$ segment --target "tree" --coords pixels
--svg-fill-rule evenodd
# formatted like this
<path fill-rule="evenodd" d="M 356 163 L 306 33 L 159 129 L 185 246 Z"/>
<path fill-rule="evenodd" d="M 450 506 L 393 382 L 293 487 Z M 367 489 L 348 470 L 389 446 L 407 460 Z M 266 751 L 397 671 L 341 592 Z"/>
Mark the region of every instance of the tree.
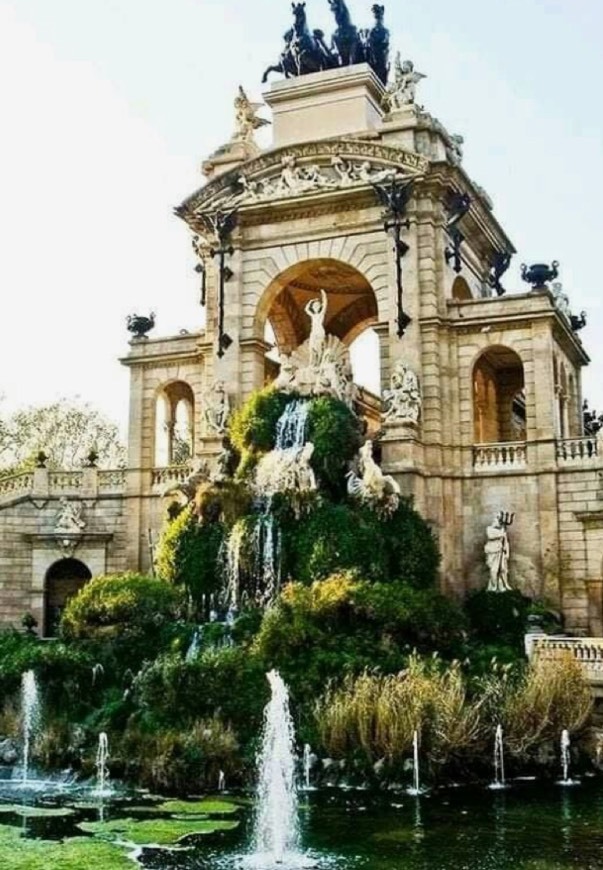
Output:
<path fill-rule="evenodd" d="M 42 451 L 47 455 L 49 468 L 70 470 L 83 467 L 92 451 L 98 453 L 98 464 L 103 467 L 118 468 L 125 464 L 125 448 L 121 440 L 118 426 L 89 404 L 72 400 L 64 399 L 52 404 L 25 408 L 5 417 L 0 416 L 0 475 L 19 472 L 32 466 L 37 455 Z"/>

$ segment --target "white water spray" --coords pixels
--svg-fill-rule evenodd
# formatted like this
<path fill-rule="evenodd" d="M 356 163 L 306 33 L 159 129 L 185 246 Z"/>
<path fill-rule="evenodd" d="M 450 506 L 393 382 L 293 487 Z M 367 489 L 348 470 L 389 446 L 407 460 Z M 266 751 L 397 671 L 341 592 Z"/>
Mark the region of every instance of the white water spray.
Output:
<path fill-rule="evenodd" d="M 415 730 L 413 737 L 413 787 L 408 790 L 409 795 L 417 796 L 421 794 L 420 779 L 419 739 L 419 733 Z"/>
<path fill-rule="evenodd" d="M 263 869 L 292 864 L 299 866 L 296 856 L 299 844 L 298 801 L 295 779 L 294 727 L 290 712 L 288 690 L 279 674 L 273 671 L 267 675 L 273 695 L 264 712 L 264 726 L 261 750 L 258 757 L 259 779 L 257 794 L 258 804 L 253 841 L 255 853 L 254 862 L 259 861 Z"/>
<path fill-rule="evenodd" d="M 572 784 L 573 781 L 570 778 L 570 767 L 571 759 L 570 755 L 571 741 L 568 730 L 563 730 L 561 737 L 561 759 L 563 774 L 561 784 Z"/>
<path fill-rule="evenodd" d="M 226 780 L 224 772 L 220 769 L 218 779 L 218 792 L 223 794 L 226 790 Z"/>
<path fill-rule="evenodd" d="M 96 758 L 97 784 L 94 794 L 99 797 L 104 797 L 110 795 L 112 790 L 108 787 L 109 773 L 108 769 L 109 749 L 109 745 L 107 733 L 103 732 L 99 736 L 99 740 Z"/>
<path fill-rule="evenodd" d="M 307 743 L 304 747 L 303 756 L 303 769 L 304 783 L 306 790 L 310 790 L 311 786 L 310 782 L 310 778 L 312 762 L 312 751 L 310 746 Z"/>
<path fill-rule="evenodd" d="M 28 784 L 31 748 L 39 722 L 40 705 L 39 700 L 39 692 L 35 675 L 33 671 L 27 671 L 22 675 L 21 698 L 22 733 L 23 739 L 23 767 L 22 780 L 24 785 Z"/>
<path fill-rule="evenodd" d="M 504 736 L 502 726 L 498 725 L 495 733 L 494 756 L 494 781 L 489 787 L 494 790 L 506 788 L 504 753 Z"/>

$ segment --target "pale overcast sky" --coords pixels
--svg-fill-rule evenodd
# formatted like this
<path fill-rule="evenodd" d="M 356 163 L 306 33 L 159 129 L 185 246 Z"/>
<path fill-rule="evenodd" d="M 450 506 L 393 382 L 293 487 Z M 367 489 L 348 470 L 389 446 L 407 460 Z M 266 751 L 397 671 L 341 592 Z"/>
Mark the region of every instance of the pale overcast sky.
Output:
<path fill-rule="evenodd" d="M 0 280 L 1 306 L 0 391 L 11 406 L 80 394 L 122 422 L 126 417 L 128 382 L 116 358 L 127 351 L 126 314 L 156 310 L 160 335 L 199 327 L 198 285 L 187 229 L 172 213 L 172 207 L 201 184 L 200 161 L 232 134 L 232 102 L 239 82 L 257 99 L 263 69 L 277 58 L 291 16 L 288 0 L 0 0 Z M 395 46 L 427 76 L 418 99 L 451 130 L 465 135 L 465 168 L 493 197 L 497 214 L 519 251 L 506 282 L 510 289 L 527 289 L 519 280 L 520 262 L 561 260 L 564 285 L 575 311 L 588 310 L 589 326 L 582 335 L 594 361 L 586 380 L 587 392 L 603 410 L 603 304 L 599 287 L 603 246 L 603 114 L 601 110 L 603 3 L 599 0 L 422 0 L 384 0 Z M 333 27 L 326 0 L 307 0 L 310 24 L 330 32 Z M 358 23 L 370 21 L 371 0 L 349 0 Z"/>

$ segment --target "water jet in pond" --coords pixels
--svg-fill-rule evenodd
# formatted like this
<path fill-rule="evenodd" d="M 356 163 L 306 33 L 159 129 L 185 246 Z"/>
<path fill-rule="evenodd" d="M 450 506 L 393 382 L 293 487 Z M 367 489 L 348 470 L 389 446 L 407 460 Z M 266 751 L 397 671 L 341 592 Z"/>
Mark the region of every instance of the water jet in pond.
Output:
<path fill-rule="evenodd" d="M 506 784 L 504 758 L 504 738 L 502 726 L 498 725 L 495 734 L 494 757 L 494 780 L 489 787 L 492 790 L 501 790 L 507 788 Z"/>
<path fill-rule="evenodd" d="M 29 781 L 30 758 L 32 744 L 39 722 L 39 716 L 40 710 L 38 685 L 34 672 L 30 670 L 23 674 L 21 688 L 21 723 L 23 739 L 23 752 L 22 785 L 27 788 Z"/>
<path fill-rule="evenodd" d="M 103 732 L 99 736 L 99 740 L 96 758 L 97 780 L 97 786 L 93 793 L 96 797 L 107 797 L 112 795 L 113 791 L 108 785 L 109 773 L 108 769 L 109 749 L 107 733 Z"/>
<path fill-rule="evenodd" d="M 258 759 L 259 780 L 257 790 L 257 807 L 253 839 L 254 853 L 245 859 L 244 866 L 265 870 L 276 868 L 302 868 L 314 866 L 314 861 L 300 852 L 300 845 L 297 789 L 295 779 L 295 732 L 289 706 L 289 695 L 287 687 L 278 673 L 274 670 L 268 674 L 271 691 L 271 699 L 264 711 L 264 724 L 261 747 Z"/>
<path fill-rule="evenodd" d="M 566 786 L 573 786 L 579 784 L 579 780 L 572 779 L 570 776 L 570 770 L 571 758 L 570 754 L 571 742 L 570 735 L 568 730 L 563 730 L 561 737 L 561 759 L 563 774 L 563 778 L 558 783 L 559 785 Z"/>
<path fill-rule="evenodd" d="M 420 785 L 420 770 L 419 747 L 419 736 L 418 731 L 415 730 L 413 737 L 413 786 L 408 789 L 407 793 L 412 796 L 420 796 L 423 792 Z"/>

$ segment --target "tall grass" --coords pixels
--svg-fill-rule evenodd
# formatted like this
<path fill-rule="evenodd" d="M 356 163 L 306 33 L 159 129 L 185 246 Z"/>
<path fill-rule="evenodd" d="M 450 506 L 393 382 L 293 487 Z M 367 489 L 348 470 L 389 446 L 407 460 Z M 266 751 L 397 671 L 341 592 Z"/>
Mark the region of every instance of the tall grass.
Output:
<path fill-rule="evenodd" d="M 492 732 L 499 723 L 504 727 L 509 753 L 522 759 L 544 741 L 557 738 L 564 728 L 576 733 L 584 726 L 592 710 L 591 692 L 576 661 L 570 657 L 553 660 L 538 660 L 518 672 L 493 665 L 491 674 L 470 685 L 459 663 L 445 664 L 436 657 L 427 660 L 412 656 L 406 670 L 394 675 L 381 675 L 367 672 L 357 677 L 348 676 L 339 686 L 332 685 L 315 706 L 315 718 L 323 747 L 333 758 L 361 753 L 371 763 L 383 758 L 393 766 L 410 754 L 415 730 L 420 733 L 423 753 L 432 765 L 441 766 L 462 758 L 473 758 L 490 751 Z"/>

